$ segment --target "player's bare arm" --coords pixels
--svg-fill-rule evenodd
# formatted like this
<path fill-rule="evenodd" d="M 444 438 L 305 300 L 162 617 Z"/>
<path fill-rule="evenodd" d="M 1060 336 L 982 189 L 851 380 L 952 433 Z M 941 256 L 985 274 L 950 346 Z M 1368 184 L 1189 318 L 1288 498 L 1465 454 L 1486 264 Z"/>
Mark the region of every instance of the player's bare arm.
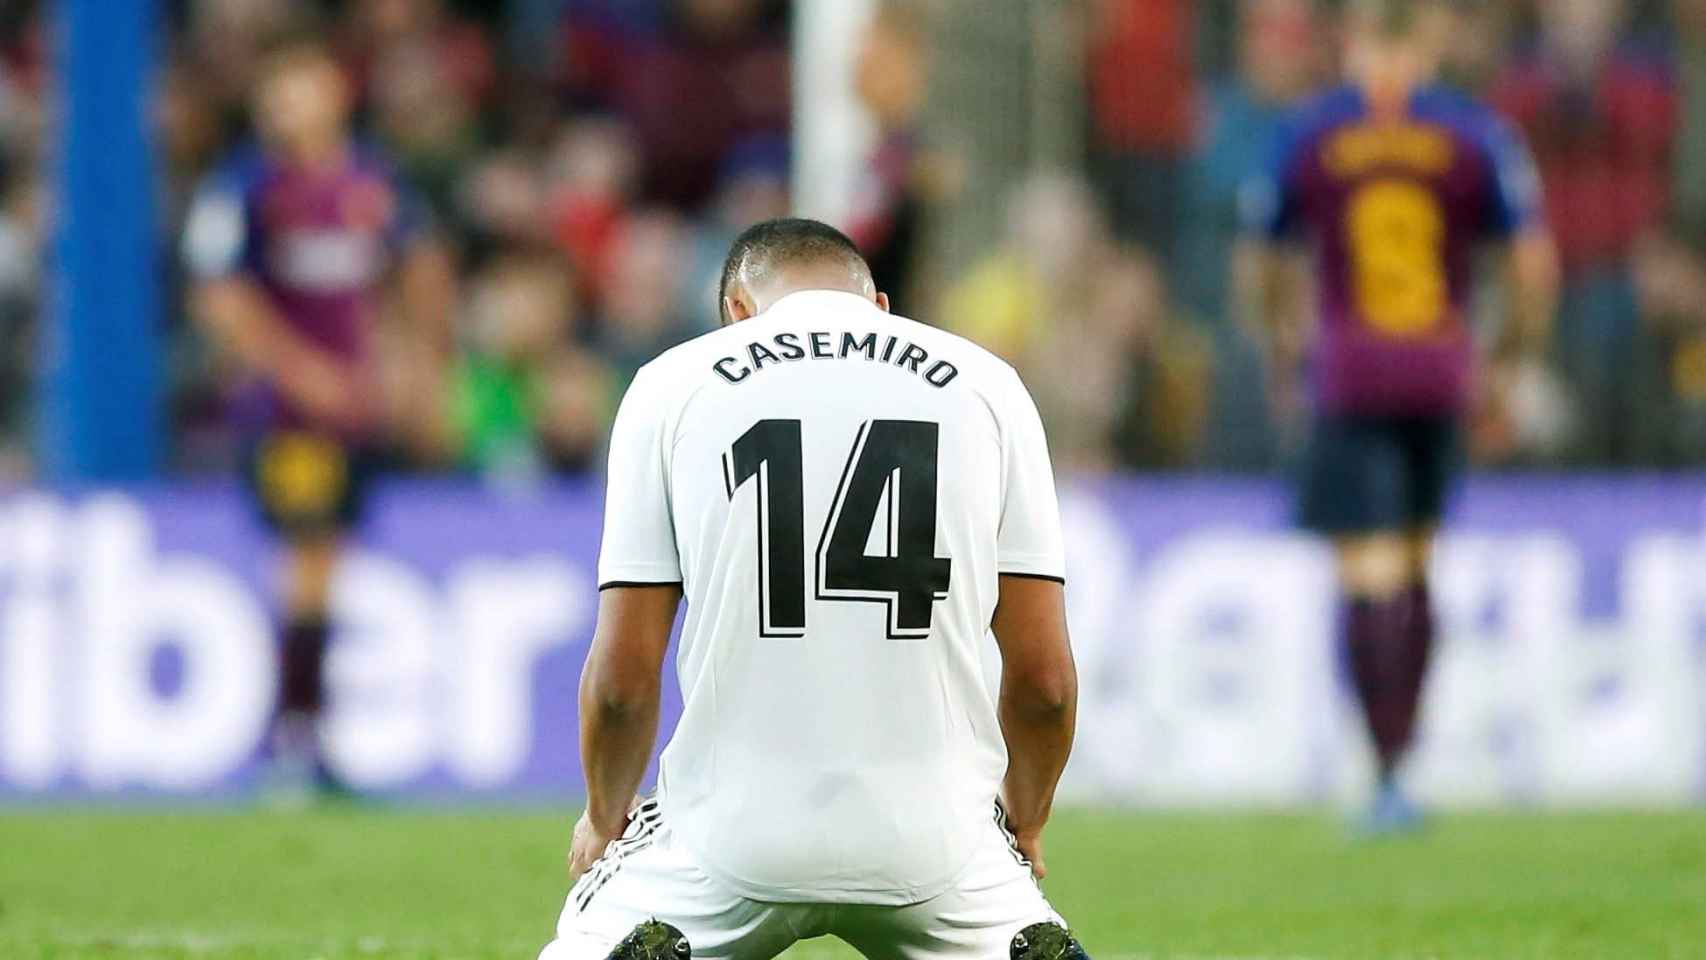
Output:
<path fill-rule="evenodd" d="M 365 405 L 358 383 L 333 354 L 318 348 L 290 328 L 254 282 L 240 275 L 204 280 L 193 293 L 192 312 L 203 329 L 244 366 L 271 381 L 310 414 L 327 422 L 350 423 L 362 419 Z"/>
<path fill-rule="evenodd" d="M 1560 266 L 1554 240 L 1549 229 L 1542 225 L 1536 225 L 1520 232 L 1511 239 L 1507 253 L 1506 274 L 1509 293 L 1511 329 L 1507 340 L 1509 347 L 1519 354 L 1529 355 L 1544 350 L 1550 338 L 1552 322 L 1557 310 L 1560 276 Z"/>
<path fill-rule="evenodd" d="M 454 394 L 449 385 L 455 350 L 454 315 L 457 293 L 453 260 L 443 241 L 428 235 L 409 246 L 399 266 L 397 281 L 403 312 L 413 334 L 409 342 L 417 348 L 409 400 L 400 408 L 407 413 L 400 429 L 416 453 L 431 461 L 446 462 L 454 459 L 457 441 L 448 409 L 448 398 Z"/>
<path fill-rule="evenodd" d="M 582 758 L 588 793 L 587 807 L 575 828 L 569 863 L 571 882 L 587 870 L 625 829 L 634 797 L 641 783 L 658 731 L 662 667 L 681 594 L 679 585 L 612 586 L 601 591 L 597 628 L 583 672 L 579 694 Z"/>
<path fill-rule="evenodd" d="M 449 356 L 455 348 L 453 322 L 456 297 L 455 267 L 449 251 L 440 239 L 428 235 L 410 245 L 401 261 L 398 281 L 404 308 L 410 323 L 422 344 L 445 356 Z"/>
<path fill-rule="evenodd" d="M 1051 579 L 1002 575 L 992 628 L 1003 658 L 998 714 L 1010 758 L 1003 788 L 1003 799 L 1010 826 L 1038 878 L 1046 874 L 1041 837 L 1052 807 L 1055 790 L 1070 753 L 1076 726 L 1077 678 L 1066 626 L 1063 585 Z"/>
<path fill-rule="evenodd" d="M 1309 330 L 1310 289 L 1307 252 L 1290 245 L 1251 240 L 1242 242 L 1234 255 L 1234 280 L 1239 311 L 1251 334 L 1263 345 L 1270 391 L 1278 409 L 1285 410 L 1295 402 L 1299 369 Z"/>

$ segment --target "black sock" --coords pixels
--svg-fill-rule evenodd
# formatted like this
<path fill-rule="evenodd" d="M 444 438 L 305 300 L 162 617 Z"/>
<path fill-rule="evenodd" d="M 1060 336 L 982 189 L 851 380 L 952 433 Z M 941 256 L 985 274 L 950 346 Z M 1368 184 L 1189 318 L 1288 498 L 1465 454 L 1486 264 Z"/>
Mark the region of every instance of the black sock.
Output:
<path fill-rule="evenodd" d="M 1353 597 L 1346 602 L 1341 625 L 1343 642 L 1351 677 L 1376 752 L 1382 781 L 1390 777 L 1408 741 L 1400 663 L 1405 643 L 1408 597 L 1401 595 L 1384 599 Z"/>
<path fill-rule="evenodd" d="M 290 620 L 283 628 L 280 678 L 279 707 L 280 713 L 294 713 L 314 717 L 318 715 L 324 703 L 324 666 L 329 630 L 325 617 L 301 617 Z"/>
<path fill-rule="evenodd" d="M 1407 749 L 1413 741 L 1418 724 L 1422 693 L 1432 654 L 1436 629 L 1428 586 L 1425 581 L 1419 581 L 1407 589 L 1404 595 L 1403 628 L 1401 646 L 1394 664 L 1399 732 L 1403 747 Z"/>

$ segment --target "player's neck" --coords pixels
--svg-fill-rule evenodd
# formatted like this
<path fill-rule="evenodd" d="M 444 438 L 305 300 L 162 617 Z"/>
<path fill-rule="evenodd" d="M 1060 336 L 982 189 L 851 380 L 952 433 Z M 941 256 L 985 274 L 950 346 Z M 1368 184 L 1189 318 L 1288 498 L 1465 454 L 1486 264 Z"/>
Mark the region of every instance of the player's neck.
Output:
<path fill-rule="evenodd" d="M 1363 87 L 1365 97 L 1369 105 L 1370 112 L 1379 117 L 1387 118 L 1402 115 L 1413 93 L 1413 88 L 1407 84 L 1368 84 Z"/>
<path fill-rule="evenodd" d="M 845 293 L 869 299 L 864 283 L 844 276 L 843 271 L 832 270 L 776 282 L 767 286 L 759 295 L 761 308 L 758 312 L 762 314 L 785 298 L 797 293 L 814 292 L 830 292 Z"/>
<path fill-rule="evenodd" d="M 342 137 L 322 139 L 306 139 L 289 145 L 284 152 L 290 165 L 308 172 L 322 172 L 342 165 L 348 155 L 348 144 Z"/>
<path fill-rule="evenodd" d="M 1398 46 L 1359 45 L 1352 48 L 1349 56 L 1348 71 L 1352 81 L 1361 91 L 1371 113 L 1378 117 L 1392 118 L 1403 115 L 1415 93 L 1433 82 L 1437 73 L 1437 59 L 1410 47 Z"/>
<path fill-rule="evenodd" d="M 1406 71 L 1367 71 L 1355 81 L 1368 105 L 1370 113 L 1380 118 L 1400 117 L 1407 109 L 1414 95 L 1431 81 L 1427 76 Z"/>

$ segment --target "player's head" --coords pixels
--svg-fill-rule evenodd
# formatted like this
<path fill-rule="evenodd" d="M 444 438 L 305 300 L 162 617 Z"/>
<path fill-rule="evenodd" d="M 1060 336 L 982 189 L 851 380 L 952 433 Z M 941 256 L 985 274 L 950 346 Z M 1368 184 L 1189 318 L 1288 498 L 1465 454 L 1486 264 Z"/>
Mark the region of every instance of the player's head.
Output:
<path fill-rule="evenodd" d="M 327 49 L 311 41 L 292 41 L 270 53 L 260 73 L 253 104 L 255 123 L 262 136 L 275 147 L 289 153 L 305 153 L 324 149 L 343 140 L 349 108 L 349 92 L 341 70 Z"/>
<path fill-rule="evenodd" d="M 822 289 L 857 293 L 887 311 L 888 297 L 876 289 L 869 267 L 852 240 L 830 225 L 810 219 L 781 218 L 760 222 L 743 231 L 732 245 L 722 271 L 718 294 L 721 323 L 726 325 L 756 316 L 787 294 L 803 290 Z"/>
<path fill-rule="evenodd" d="M 1348 11 L 1346 63 L 1353 78 L 1377 98 L 1384 96 L 1404 97 L 1415 87 L 1430 81 L 1438 69 L 1449 34 L 1451 11 L 1449 0 L 1352 0 Z"/>
<path fill-rule="evenodd" d="M 1629 0 L 1547 0 L 1536 5 L 1539 31 L 1543 44 L 1562 57 L 1572 70 L 1592 71 L 1602 57 L 1615 46 L 1629 12 Z M 1700 7 L 1699 2 L 1673 4 L 1678 27 L 1686 31 L 1690 24 L 1690 7 Z"/>

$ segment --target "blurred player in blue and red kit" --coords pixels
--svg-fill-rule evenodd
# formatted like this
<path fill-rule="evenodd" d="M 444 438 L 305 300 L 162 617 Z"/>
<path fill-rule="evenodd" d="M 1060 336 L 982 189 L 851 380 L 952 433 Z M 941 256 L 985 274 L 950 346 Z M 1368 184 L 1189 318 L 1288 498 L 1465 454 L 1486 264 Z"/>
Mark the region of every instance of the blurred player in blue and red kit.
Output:
<path fill-rule="evenodd" d="M 1350 83 L 1301 108 L 1282 135 L 1268 176 L 1249 188 L 1245 213 L 1264 242 L 1247 275 L 1259 309 L 1276 329 L 1275 377 L 1283 380 L 1292 365 L 1284 347 L 1306 341 L 1313 416 L 1302 470 L 1299 511 L 1302 524 L 1333 539 L 1340 583 L 1343 653 L 1377 753 L 1379 788 L 1364 825 L 1374 833 L 1405 829 L 1420 822 L 1396 775 L 1413 736 L 1436 627 L 1426 578 L 1432 543 L 1446 498 L 1463 460 L 1461 420 L 1472 399 L 1475 338 L 1467 319 L 1477 247 L 1490 240 L 1506 247 L 1509 295 L 1497 349 L 1514 353 L 1543 350 L 1555 301 L 1557 257 L 1540 215 L 1536 173 L 1518 137 L 1487 108 L 1434 84 L 1454 13 L 1444 0 L 1356 0 L 1349 8 L 1346 62 Z M 1297 334 L 1309 309 L 1299 291 L 1314 286 L 1314 337 Z M 1312 285 L 1306 267 L 1280 245 L 1298 239 L 1314 265 Z"/>
<path fill-rule="evenodd" d="M 261 515 L 284 543 L 279 602 L 280 682 L 270 753 L 274 781 L 293 788 L 333 782 L 321 755 L 319 723 L 324 697 L 330 583 L 347 536 L 359 520 L 366 481 L 394 423 L 387 423 L 378 368 L 379 306 L 394 274 L 415 362 L 436 367 L 448 353 L 453 282 L 448 256 L 426 228 L 423 210 L 385 162 L 349 133 L 350 94 L 337 64 L 316 44 L 282 46 L 263 67 L 251 107 L 260 143 L 238 151 L 208 178 L 191 206 L 184 237 L 184 254 L 195 282 L 190 307 L 203 328 L 239 369 L 230 402 L 243 437 L 245 478 Z"/>

